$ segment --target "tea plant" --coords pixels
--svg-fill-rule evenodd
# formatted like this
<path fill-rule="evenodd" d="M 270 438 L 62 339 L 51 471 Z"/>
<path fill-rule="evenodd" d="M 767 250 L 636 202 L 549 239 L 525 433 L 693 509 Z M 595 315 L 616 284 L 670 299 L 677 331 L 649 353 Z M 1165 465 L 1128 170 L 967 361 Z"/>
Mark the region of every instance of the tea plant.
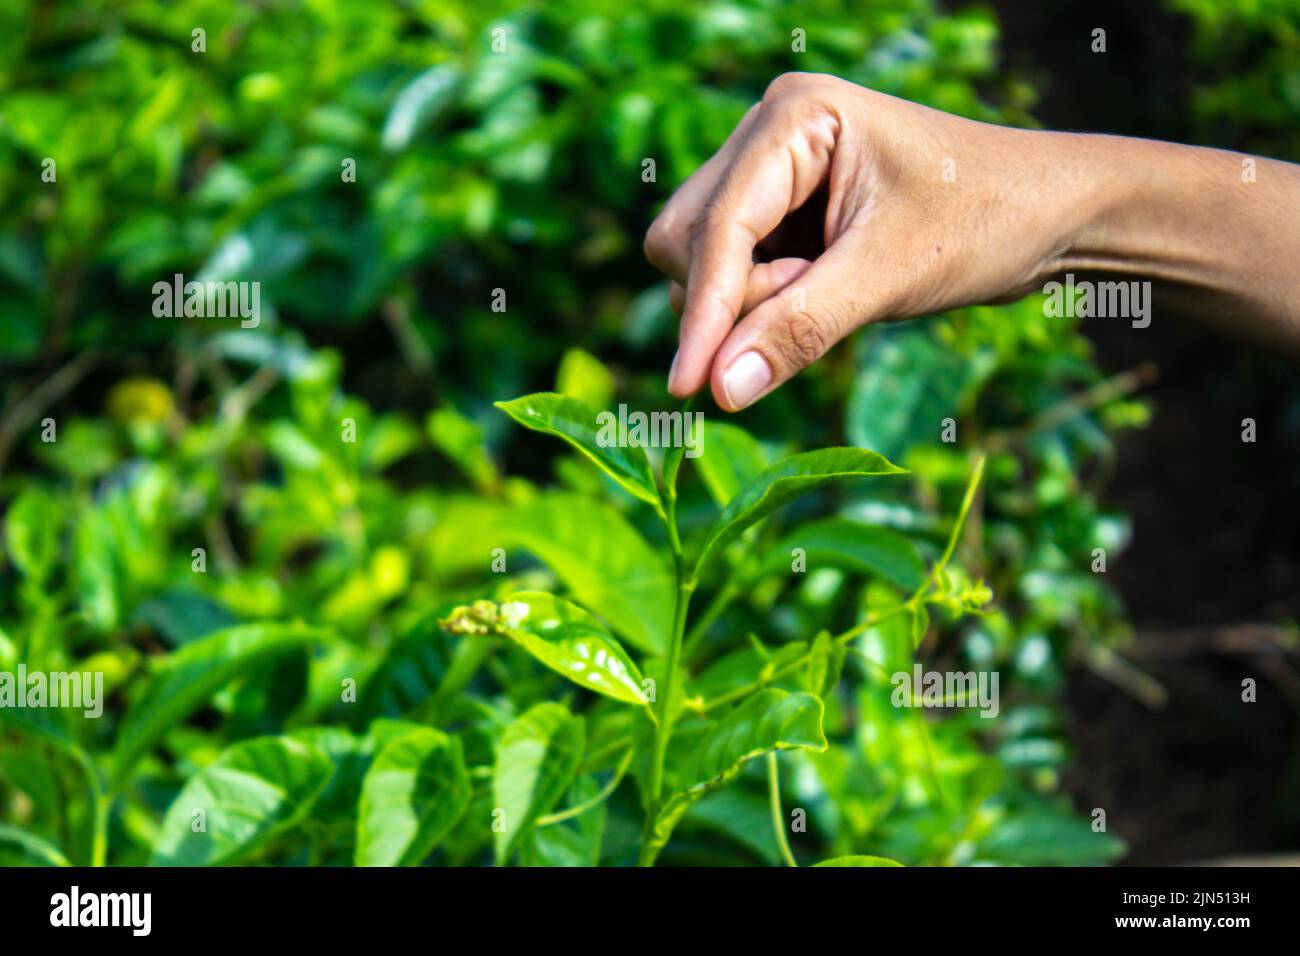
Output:
<path fill-rule="evenodd" d="M 993 15 L 983 10 L 941 11 L 930 0 L 782 5 L 740 0 L 726 7 L 659 0 L 633 12 L 591 0 L 394 6 L 343 0 L 296 8 L 151 2 L 40 4 L 7 5 L 0 45 L 9 54 L 0 145 L 0 361 L 6 386 L 0 408 L 0 667 L 104 673 L 104 716 L 0 707 L 0 862 L 490 863 L 496 858 L 495 809 L 516 842 L 509 860 L 547 865 L 637 862 L 659 725 L 661 803 L 693 786 L 692 746 L 755 690 L 819 696 L 825 749 L 784 749 L 775 789 L 760 758 L 689 805 L 658 852 L 661 863 L 772 863 L 871 854 L 916 864 L 1103 862 L 1119 852 L 1056 793 L 1070 754 L 1059 699 L 1064 674 L 1079 663 L 1105 672 L 1127 624 L 1092 554 L 1119 555 L 1127 526 L 1100 498 L 1118 430 L 1143 421 L 1130 374 L 1104 380 L 1073 320 L 1048 318 L 1033 300 L 870 331 L 761 403 L 739 424 L 710 420 L 703 458 L 607 476 L 581 456 L 554 456 L 490 407 L 493 399 L 546 386 L 604 409 L 617 393 L 643 408 L 659 402 L 674 331 L 665 289 L 652 283 L 638 242 L 659 201 L 710 155 L 775 74 L 818 69 L 966 116 L 1025 125 L 1033 91 L 998 69 Z M 447 635 L 436 623 L 481 600 L 501 608 L 518 592 L 548 591 L 596 617 L 658 691 L 648 706 L 575 687 L 511 639 Z M 911 473 L 843 482 L 791 503 L 699 560 L 716 515 L 774 461 L 804 449 L 846 444 L 876 450 Z M 252 331 L 187 319 L 141 321 L 152 282 L 177 273 L 263 281 L 264 322 Z M 1003 704 L 998 718 L 893 707 L 888 677 L 921 658 L 931 667 L 1000 672 Z M 942 556 L 978 455 L 988 456 L 962 544 L 944 570 L 957 595 L 983 577 L 999 600 L 952 622 L 929 597 L 898 613 Z M 683 613 L 676 695 L 666 696 L 679 581 L 670 524 L 694 590 Z M 59 179 L 34 192 L 28 173 L 58 155 Z M 491 54 L 488 29 L 504 26 L 512 55 Z M 799 819 L 772 827 L 772 790 Z M 189 29 L 206 24 L 209 54 L 190 53 Z M 45 414 L 58 420 L 57 443 L 38 437 Z M 509 310 L 486 305 L 508 276 Z M 959 423 L 956 443 L 939 440 L 944 417 Z M 340 180 L 341 159 L 356 159 L 356 182 Z M 796 26 L 811 40 L 804 54 L 790 48 Z M 831 639 L 880 618 L 842 646 Z M 537 733 L 555 759 L 535 760 Z"/>
<path fill-rule="evenodd" d="M 986 722 L 969 711 L 895 707 L 889 679 L 962 614 L 995 621 L 989 594 L 957 561 L 962 530 L 977 511 L 982 465 L 976 465 L 941 547 L 841 515 L 781 526 L 781 517 L 846 479 L 906 483 L 899 468 L 863 448 L 822 449 L 771 461 L 764 445 L 730 422 L 706 422 L 703 455 L 687 470 L 683 448 L 668 449 L 656 470 L 643 448 L 603 448 L 594 439 L 595 410 L 573 396 L 537 395 L 502 404 L 517 421 L 562 436 L 582 454 L 556 462 L 570 491 L 501 476 L 475 427 L 446 408 L 432 414 L 424 437 L 400 416 L 378 416 L 337 390 L 337 365 L 328 355 L 304 356 L 298 374 L 257 411 L 255 428 L 198 420 L 171 434 L 163 386 L 129 380 L 110 396 L 120 418 L 95 432 L 103 455 L 78 452 L 82 421 L 49 461 L 61 479 L 26 488 L 5 513 L 6 553 L 22 584 L 13 593 L 17 615 L 0 634 L 0 669 L 103 671 L 108 691 L 102 720 L 63 709 L 0 708 L 0 856 L 8 862 L 208 865 L 255 862 L 381 865 L 507 863 L 542 865 L 779 861 L 869 857 L 924 862 L 1104 861 L 1119 847 L 1002 770 L 1021 734 L 1041 740 L 1051 727 L 1031 707 Z M 482 490 L 474 493 L 398 489 L 379 473 L 423 448 L 447 453 Z M 604 367 L 586 361 L 563 377 L 571 391 L 590 393 Z M 338 442 L 337 423 L 345 411 L 358 421 L 358 445 Z M 258 462 L 227 489 L 216 478 L 234 462 Z M 212 566 L 199 571 L 192 542 L 210 545 Z M 243 502 L 232 534 L 221 502 Z M 1005 739 L 1002 755 L 989 755 L 981 739 Z M 793 640 L 783 636 L 798 619 L 813 625 Z M 863 580 L 860 601 L 837 582 Z"/>
<path fill-rule="evenodd" d="M 703 573 L 765 516 L 798 497 L 838 480 L 905 473 L 875 452 L 854 448 L 820 449 L 785 458 L 752 474 L 739 474 L 743 461 L 726 461 L 740 486 L 705 533 L 693 559 L 688 559 L 677 524 L 677 482 L 685 446 L 673 447 L 664 457 L 661 482 L 656 483 L 646 452 L 641 447 L 609 447 L 596 441 L 597 411 L 570 397 L 552 393 L 531 395 L 500 406 L 521 425 L 565 439 L 633 495 L 650 505 L 663 525 L 671 553 L 674 584 L 672 625 L 658 638 L 654 672 L 663 679 L 645 678 L 608 628 L 580 606 L 544 592 L 518 591 L 500 604 L 483 601 L 456 610 L 443 626 L 453 634 L 496 634 L 509 638 L 548 667 L 585 689 L 642 709 L 644 716 L 623 748 L 639 769 L 645 817 L 638 863 L 651 866 L 681 818 L 694 803 L 739 775 L 748 761 L 766 755 L 771 782 L 772 820 L 784 858 L 795 865 L 785 838 L 777 777 L 776 751 L 798 749 L 825 751 L 822 697 L 835 689 L 848 647 L 864 632 L 890 618 L 906 614 L 912 639 L 918 644 L 928 628 L 928 607 L 936 604 L 953 613 L 977 610 L 992 597 L 982 584 L 958 585 L 947 570 L 985 465 L 979 461 L 942 556 L 906 600 L 834 636 L 823 631 L 813 641 L 784 644 L 778 659 L 768 656 L 752 680 L 710 699 L 684 691 L 688 677 L 682 656 L 689 605 Z M 522 799 L 511 792 L 515 768 L 498 766 L 497 775 L 511 781 L 496 792 L 524 811 L 498 842 L 498 860 L 507 858 L 520 836 L 567 786 L 579 762 L 574 759 L 548 781 L 539 773 Z M 863 526 L 856 541 L 847 533 L 845 543 L 872 564 L 908 574 L 921 561 L 908 539 Z M 555 727 L 531 721 L 527 732 L 545 754 Z M 875 865 L 892 862 L 864 855 L 833 859 L 830 864 Z M 540 704 L 520 719 L 527 722 L 535 710 L 556 713 L 554 704 Z M 611 788 L 630 763 L 623 758 Z M 679 744 L 669 760 L 670 745 L 676 736 Z"/>

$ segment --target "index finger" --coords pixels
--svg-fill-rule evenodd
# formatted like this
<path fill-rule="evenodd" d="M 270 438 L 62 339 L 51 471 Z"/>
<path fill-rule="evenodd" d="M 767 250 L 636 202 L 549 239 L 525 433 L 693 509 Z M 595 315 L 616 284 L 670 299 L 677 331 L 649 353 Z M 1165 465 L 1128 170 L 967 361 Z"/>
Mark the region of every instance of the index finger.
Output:
<path fill-rule="evenodd" d="M 805 136 L 801 123 L 791 123 L 783 111 L 764 104 L 749 136 L 741 145 L 691 228 L 690 266 L 679 338 L 679 350 L 670 375 L 669 390 L 680 398 L 697 392 L 708 380 L 712 360 L 742 310 L 756 246 L 791 211 L 801 206 L 819 185 L 829 167 L 829 149 Z"/>

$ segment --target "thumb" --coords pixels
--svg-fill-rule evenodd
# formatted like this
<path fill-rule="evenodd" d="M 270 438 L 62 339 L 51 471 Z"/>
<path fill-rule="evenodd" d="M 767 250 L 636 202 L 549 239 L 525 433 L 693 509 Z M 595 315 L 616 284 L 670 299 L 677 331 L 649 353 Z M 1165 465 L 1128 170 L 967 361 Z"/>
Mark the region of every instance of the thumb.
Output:
<path fill-rule="evenodd" d="M 712 391 L 717 404 L 727 411 L 737 411 L 756 401 L 820 358 L 829 348 L 854 329 L 875 317 L 857 281 L 864 264 L 861 251 L 843 240 L 829 247 L 803 274 L 757 307 L 735 326 L 715 355 L 711 374 Z"/>

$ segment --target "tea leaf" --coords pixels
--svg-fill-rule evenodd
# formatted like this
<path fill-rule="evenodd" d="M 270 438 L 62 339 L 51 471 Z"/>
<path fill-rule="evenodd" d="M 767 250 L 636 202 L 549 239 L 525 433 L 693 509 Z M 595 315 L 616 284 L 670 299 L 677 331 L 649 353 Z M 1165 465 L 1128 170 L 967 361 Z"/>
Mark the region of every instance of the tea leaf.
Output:
<path fill-rule="evenodd" d="M 582 605 L 609 621 L 615 630 L 631 644 L 646 652 L 662 654 L 673 611 L 674 579 L 670 566 L 614 508 L 592 499 L 574 495 L 544 495 L 507 514 L 501 525 L 490 533 L 506 547 L 516 546 L 526 549 L 550 567 Z"/>
<path fill-rule="evenodd" d="M 880 327 L 861 337 L 857 344 L 857 376 L 851 388 L 845 414 L 845 429 L 850 442 L 879 450 L 887 456 L 901 456 L 915 446 L 937 442 L 939 423 L 946 417 L 960 417 L 962 406 L 973 385 L 986 373 L 987 359 L 960 354 L 940 341 L 925 327 Z"/>
<path fill-rule="evenodd" d="M 823 704 L 816 696 L 802 692 L 792 693 L 773 688 L 755 693 L 717 722 L 694 748 L 694 760 L 684 779 L 694 781 L 688 788 L 673 795 L 664 805 L 656 817 L 651 844 L 657 848 L 666 843 L 683 814 L 699 799 L 737 776 L 746 762 L 774 750 L 795 749 L 825 750 L 828 745 L 822 729 Z"/>
<path fill-rule="evenodd" d="M 11 561 L 25 576 L 38 585 L 45 580 L 58 558 L 62 513 L 57 499 L 35 485 L 23 490 L 13 501 L 4 516 L 4 533 L 5 545 Z"/>
<path fill-rule="evenodd" d="M 362 784 L 377 748 L 374 740 L 368 736 L 358 736 L 336 727 L 307 727 L 288 735 L 321 751 L 329 757 L 333 766 L 331 775 L 312 806 L 311 814 L 312 820 L 331 821 L 337 819 L 350 821 L 349 825 L 354 828 Z"/>
<path fill-rule="evenodd" d="M 688 446 L 698 448 L 703 438 L 704 427 L 701 420 L 697 428 L 697 420 L 693 410 L 698 396 L 693 396 L 684 403 L 681 413 L 684 418 L 684 427 L 690 431 L 683 436 L 685 440 L 667 449 L 664 454 L 663 465 L 663 483 L 666 495 L 671 499 L 675 499 L 678 474 Z"/>
<path fill-rule="evenodd" d="M 832 691 L 839 682 L 847 652 L 846 646 L 833 640 L 828 631 L 822 631 L 817 635 L 811 647 L 809 661 L 805 671 L 806 686 L 811 693 L 823 699 Z"/>
<path fill-rule="evenodd" d="M 770 464 L 769 459 L 759 442 L 743 428 L 727 422 L 712 421 L 706 428 L 707 438 L 701 455 L 696 461 L 696 467 L 708 491 L 718 505 L 723 506 Z"/>
<path fill-rule="evenodd" d="M 926 575 L 925 563 L 912 539 L 896 531 L 837 517 L 809 523 L 794 530 L 770 551 L 762 566 L 762 573 L 789 572 L 793 548 L 803 548 L 809 566 L 829 566 L 852 572 L 877 576 L 910 592 L 919 587 Z"/>
<path fill-rule="evenodd" d="M 914 648 L 919 646 L 928 632 L 930 624 L 930 618 L 928 610 L 925 604 L 917 604 L 913 609 L 910 616 L 911 636 L 911 641 Z"/>
<path fill-rule="evenodd" d="M 1100 865 L 1123 854 L 1126 848 L 1124 841 L 1105 832 L 1095 832 L 1088 821 L 1076 818 L 1063 807 L 1059 809 L 1048 807 L 1029 809 L 1023 814 L 1005 819 L 980 842 L 977 852 L 980 858 L 1024 866 L 1062 865 L 1077 866 Z"/>
<path fill-rule="evenodd" d="M 435 631 L 431 635 L 421 628 L 394 641 L 366 682 L 358 700 L 353 726 L 361 731 L 377 716 L 398 716 L 408 713 L 432 697 L 439 689 L 447 673 L 446 653 L 443 643 L 445 639 Z"/>
<path fill-rule="evenodd" d="M 585 739 L 585 728 L 581 718 L 573 716 L 562 705 L 548 702 L 535 705 L 510 724 L 503 733 L 497 746 L 493 782 L 494 809 L 502 814 L 501 827 L 494 832 L 497 864 L 505 864 L 521 837 L 528 832 L 536 818 L 548 812 L 572 782 L 582 757 Z"/>
<path fill-rule="evenodd" d="M 730 500 L 708 533 L 696 567 L 703 567 L 709 558 L 723 549 L 746 529 L 773 511 L 797 497 L 840 479 L 907 473 L 874 452 L 856 448 L 829 448 L 794 455 L 779 461 L 763 471 Z"/>
<path fill-rule="evenodd" d="M 622 445 L 616 441 L 602 443 L 600 416 L 613 413 L 602 413 L 578 399 L 556 393 L 537 393 L 495 405 L 527 428 L 561 438 L 587 457 L 633 495 L 659 508 L 661 504 L 650 463 L 644 448 L 634 445 Z"/>
<path fill-rule="evenodd" d="M 224 630 L 186 645 L 171 655 L 153 674 L 123 721 L 114 758 L 114 778 L 121 780 L 137 758 L 168 730 L 200 707 L 227 683 L 287 651 L 328 638 L 326 632 L 300 624 L 251 624 Z"/>
<path fill-rule="evenodd" d="M 363 780 L 357 818 L 356 866 L 415 866 L 434 849 L 461 817 L 470 801 L 471 785 L 459 738 L 431 728 L 420 727 L 390 739 L 374 759 Z"/>
<path fill-rule="evenodd" d="M 426 429 L 434 445 L 452 460 L 478 489 L 491 489 L 497 485 L 499 477 L 485 446 L 482 431 L 478 424 L 450 407 L 443 407 L 430 414 L 426 422 Z"/>
<path fill-rule="evenodd" d="M 330 758 L 312 745 L 286 737 L 261 737 L 235 744 L 192 777 L 177 795 L 165 815 L 151 854 L 151 865 L 180 866 L 221 865 L 243 861 L 304 818 L 334 770 Z M 195 827 L 196 812 L 202 810 L 203 828 Z"/>
<path fill-rule="evenodd" d="M 28 857 L 41 864 L 49 866 L 67 867 L 73 865 L 56 847 L 37 835 L 0 822 L 0 845 L 10 845 L 15 846 Z"/>
<path fill-rule="evenodd" d="M 578 866 L 591 867 L 599 865 L 608 812 L 607 802 L 602 801 L 575 817 L 555 825 L 534 827 L 528 851 L 539 866 Z M 577 806 L 597 796 L 601 788 L 593 774 L 582 774 L 577 777 L 569 790 L 565 805 Z"/>
<path fill-rule="evenodd" d="M 829 859 L 816 863 L 813 867 L 903 867 L 902 863 L 894 860 L 878 856 L 858 855 L 849 855 Z"/>
<path fill-rule="evenodd" d="M 603 408 L 612 401 L 615 389 L 614 378 L 606 366 L 597 358 L 585 350 L 576 347 L 567 349 L 561 359 L 556 375 L 556 390 L 560 393 L 577 399 L 597 408 Z"/>
<path fill-rule="evenodd" d="M 470 607 L 458 607 L 443 625 L 450 633 L 495 633 L 509 638 L 546 666 L 572 682 L 615 700 L 640 705 L 648 702 L 641 688 L 642 677 L 636 665 L 601 622 L 577 605 L 544 592 L 517 592 L 499 606 L 483 600 Z"/>
<path fill-rule="evenodd" d="M 803 692 L 791 693 L 772 688 L 758 692 L 724 716 L 711 730 L 698 749 L 692 774 L 698 785 L 711 786 L 721 778 L 729 778 L 743 762 L 775 749 L 809 748 L 821 752 L 827 745 L 821 726 L 823 709 L 820 700 Z"/>
<path fill-rule="evenodd" d="M 809 649 L 808 642 L 792 641 L 780 645 L 771 651 L 750 645 L 723 654 L 709 664 L 688 683 L 692 693 L 709 700 L 757 682 L 766 682 L 780 668 L 802 657 Z"/>

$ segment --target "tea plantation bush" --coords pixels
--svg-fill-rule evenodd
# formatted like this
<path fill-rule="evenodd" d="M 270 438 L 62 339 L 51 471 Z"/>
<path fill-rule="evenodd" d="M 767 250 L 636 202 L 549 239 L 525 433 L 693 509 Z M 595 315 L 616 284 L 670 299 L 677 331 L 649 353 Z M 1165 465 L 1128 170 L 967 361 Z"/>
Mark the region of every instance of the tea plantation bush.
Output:
<path fill-rule="evenodd" d="M 662 385 L 676 333 L 665 290 L 641 259 L 640 238 L 661 201 L 714 150 L 775 74 L 821 70 L 966 116 L 1028 125 L 1033 91 L 997 71 L 997 26 L 986 12 L 940 12 L 930 0 L 686 3 L 353 2 L 9 2 L 0 13 L 0 363 L 0 502 L 4 506 L 0 671 L 103 673 L 103 716 L 68 709 L 0 708 L 0 862 L 370 864 L 808 863 L 849 856 L 922 864 L 1105 863 L 1124 847 L 1058 791 L 1069 753 L 1059 701 L 1065 671 L 1082 663 L 1111 673 L 1128 625 L 1098 563 L 1119 560 L 1129 529 L 1099 494 L 1115 464 L 1114 434 L 1146 421 L 1133 372 L 1104 378 L 1073 319 L 1046 317 L 1039 301 L 966 310 L 865 333 L 739 420 L 705 409 L 703 455 L 609 458 L 565 421 L 565 408 L 672 409 Z M 260 281 L 261 322 L 156 316 L 153 285 L 186 278 Z M 999 711 L 896 707 L 891 674 L 924 669 L 999 674 Z M 615 667 L 575 680 L 581 645 Z M 789 507 L 737 521 L 771 487 Z"/>

